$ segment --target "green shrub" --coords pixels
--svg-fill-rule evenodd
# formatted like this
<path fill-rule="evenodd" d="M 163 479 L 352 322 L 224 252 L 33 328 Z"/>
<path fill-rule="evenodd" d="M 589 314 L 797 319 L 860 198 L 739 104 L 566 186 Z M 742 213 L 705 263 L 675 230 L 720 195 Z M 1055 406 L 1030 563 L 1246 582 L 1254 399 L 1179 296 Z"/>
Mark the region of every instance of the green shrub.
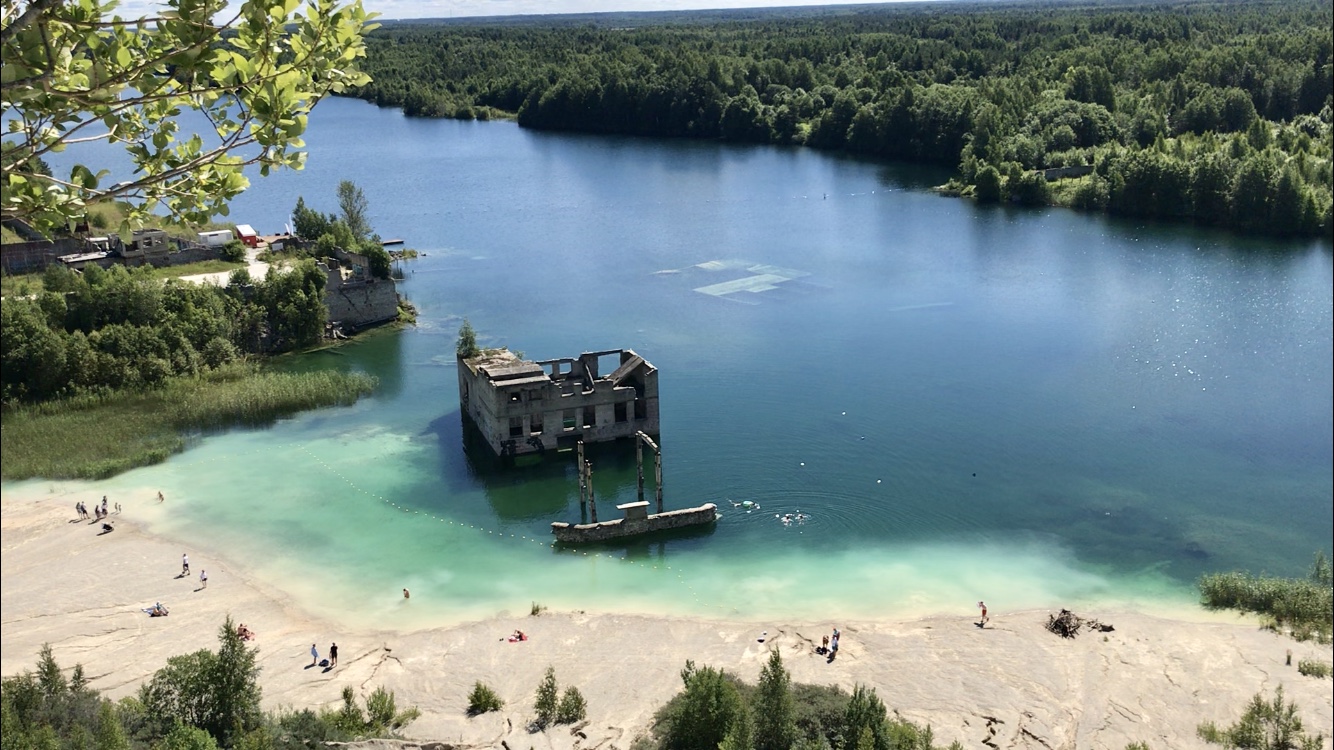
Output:
<path fill-rule="evenodd" d="M 219 255 L 220 259 L 227 262 L 238 263 L 246 262 L 247 256 L 247 248 L 240 240 L 233 239 L 224 244 L 221 249 Z"/>
<path fill-rule="evenodd" d="M 556 718 L 558 706 L 558 688 L 553 667 L 548 667 L 542 681 L 537 689 L 534 706 L 536 714 L 535 724 L 540 728 L 544 728 L 553 722 Z"/>
<path fill-rule="evenodd" d="M 1283 691 L 1281 685 L 1276 691 L 1273 701 L 1266 701 L 1263 692 L 1254 696 L 1240 720 L 1226 729 L 1220 729 L 1212 722 L 1206 722 L 1198 726 L 1197 735 L 1207 743 L 1251 750 L 1322 750 L 1323 741 L 1320 735 L 1306 735 L 1295 705 L 1284 700 Z"/>
<path fill-rule="evenodd" d="M 1325 678 L 1330 676 L 1333 668 L 1330 663 L 1312 659 L 1300 659 L 1298 666 L 1298 670 L 1300 674 L 1319 678 Z"/>
<path fill-rule="evenodd" d="M 1323 641 L 1328 639 L 1334 619 L 1334 591 L 1329 582 L 1329 564 L 1322 553 L 1317 553 L 1309 575 L 1306 579 L 1258 576 L 1242 572 L 1236 572 L 1206 575 L 1198 583 L 1204 606 L 1211 609 L 1232 609 L 1272 616 L 1279 625 L 1288 627 L 1295 635 L 1305 639 L 1314 638 Z"/>
<path fill-rule="evenodd" d="M 493 711 L 498 711 L 504 706 L 504 702 L 493 689 L 478 680 L 468 696 L 468 704 L 467 715 L 474 716 Z"/>
<path fill-rule="evenodd" d="M 586 716 L 586 701 L 578 689 L 572 686 L 566 689 L 561 697 L 555 713 L 555 724 L 571 724 L 583 720 Z"/>

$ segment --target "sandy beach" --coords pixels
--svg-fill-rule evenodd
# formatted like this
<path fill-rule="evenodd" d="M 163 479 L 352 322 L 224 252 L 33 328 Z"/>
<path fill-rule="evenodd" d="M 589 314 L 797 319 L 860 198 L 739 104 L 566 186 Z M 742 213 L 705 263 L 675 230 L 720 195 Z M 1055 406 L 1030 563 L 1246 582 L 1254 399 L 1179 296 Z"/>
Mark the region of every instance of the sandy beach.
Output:
<path fill-rule="evenodd" d="M 63 667 L 82 662 L 94 686 L 114 698 L 129 695 L 171 656 L 216 645 L 216 632 L 226 614 L 256 630 L 265 706 L 313 707 L 335 703 L 348 684 L 364 695 L 380 685 L 395 691 L 399 706 L 417 705 L 423 715 L 404 732 L 412 740 L 444 742 L 458 747 L 625 748 L 650 726 L 653 712 L 680 689 L 679 671 L 687 659 L 729 670 L 753 682 L 772 647 L 780 650 L 795 682 L 874 686 L 892 712 L 934 728 L 938 742 L 997 748 L 1120 748 L 1137 740 L 1156 748 L 1209 747 L 1195 737 L 1199 722 L 1231 723 L 1254 693 L 1282 686 L 1299 707 L 1309 730 L 1334 734 L 1334 696 L 1331 680 L 1302 677 L 1294 666 L 1303 656 L 1329 661 L 1329 647 L 1301 643 L 1261 630 L 1252 619 L 1198 612 L 1175 617 L 1123 611 L 1078 612 L 1114 625 L 1115 631 L 1062 639 L 1043 629 L 1049 612 L 992 610 L 990 627 L 978 629 L 973 611 L 902 621 L 760 622 L 550 611 L 537 617 L 504 617 L 409 632 L 395 630 L 391 612 L 380 629 L 349 629 L 298 610 L 281 591 L 257 585 L 236 562 L 192 552 L 190 577 L 178 577 L 183 545 L 137 527 L 133 507 L 113 519 L 116 531 L 99 535 L 100 524 L 74 521 L 74 503 L 100 501 L 100 495 L 58 484 L 5 492 L 2 505 L 2 671 L 7 677 L 33 667 L 40 645 L 49 642 Z M 576 685 L 589 701 L 587 723 L 528 734 L 534 691 L 547 665 L 553 666 L 561 686 Z M 478 679 L 494 687 L 506 702 L 505 710 L 473 719 L 464 716 L 467 692 Z M 844 633 L 838 658 L 831 664 L 812 650 L 834 625 Z M 309 666 L 312 641 L 324 656 L 333 641 L 340 647 L 339 666 L 331 671 Z M 141 610 L 161 600 L 172 615 L 153 619 Z M 531 636 L 525 643 L 504 640 L 516 628 Z M 208 588 L 199 586 L 199 570 L 208 571 Z"/>

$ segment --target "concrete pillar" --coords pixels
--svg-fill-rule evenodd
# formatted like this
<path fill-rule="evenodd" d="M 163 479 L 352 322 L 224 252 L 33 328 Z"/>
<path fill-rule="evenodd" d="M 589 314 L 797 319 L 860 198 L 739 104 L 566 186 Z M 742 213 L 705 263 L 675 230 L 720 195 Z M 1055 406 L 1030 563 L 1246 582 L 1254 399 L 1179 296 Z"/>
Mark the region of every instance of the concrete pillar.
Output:
<path fill-rule="evenodd" d="M 592 480 L 592 472 L 591 463 L 585 462 L 586 479 L 588 490 L 588 502 L 590 513 L 591 523 L 598 523 L 595 499 L 595 495 Z"/>
<path fill-rule="evenodd" d="M 644 501 L 644 481 L 643 458 L 643 442 L 638 438 L 642 437 L 642 433 L 637 434 L 635 443 L 636 447 L 637 479 L 637 500 L 640 502 Z"/>
<path fill-rule="evenodd" d="M 582 440 L 577 441 L 577 460 L 578 480 L 580 495 L 580 504 L 581 514 L 587 511 L 587 485 L 585 479 L 585 471 L 584 444 Z"/>
<path fill-rule="evenodd" d="M 655 450 L 655 485 L 657 513 L 664 513 L 663 502 L 662 473 L 662 461 L 660 449 Z"/>

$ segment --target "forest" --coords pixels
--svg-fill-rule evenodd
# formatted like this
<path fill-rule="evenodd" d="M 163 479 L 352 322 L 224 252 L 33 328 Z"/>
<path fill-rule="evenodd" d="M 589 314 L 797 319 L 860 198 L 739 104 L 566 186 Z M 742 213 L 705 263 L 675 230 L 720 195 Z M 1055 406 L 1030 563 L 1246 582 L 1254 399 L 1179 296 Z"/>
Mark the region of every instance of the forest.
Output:
<path fill-rule="evenodd" d="M 796 145 L 955 168 L 950 190 L 988 201 L 1062 205 L 1120 215 L 1184 221 L 1276 235 L 1329 235 L 1331 228 L 1331 7 L 1325 0 L 1143 3 L 904 4 L 767 11 L 597 15 L 552 19 L 392 22 L 369 34 L 365 67 L 374 81 L 351 93 L 382 106 L 400 107 L 410 116 L 483 119 L 511 117 L 527 128 Z M 1091 173 L 1049 182 L 1040 170 L 1071 166 L 1092 167 Z"/>

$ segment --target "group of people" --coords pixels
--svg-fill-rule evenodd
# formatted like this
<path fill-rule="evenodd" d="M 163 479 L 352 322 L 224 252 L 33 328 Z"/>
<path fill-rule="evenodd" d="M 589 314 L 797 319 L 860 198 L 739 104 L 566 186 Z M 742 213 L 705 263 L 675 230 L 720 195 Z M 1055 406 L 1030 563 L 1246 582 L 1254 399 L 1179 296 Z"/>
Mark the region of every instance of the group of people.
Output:
<path fill-rule="evenodd" d="M 92 516 L 91 517 L 84 502 L 80 501 L 76 503 L 76 513 L 79 520 L 90 520 L 99 521 L 110 515 L 108 507 L 108 498 L 104 496 L 100 504 L 94 504 Z M 118 515 L 121 511 L 121 507 L 120 503 L 116 503 L 113 508 Z"/>
<path fill-rule="evenodd" d="M 183 553 L 182 558 L 182 571 L 176 578 L 187 578 L 190 574 L 190 569 L 188 553 Z M 208 579 L 206 570 L 201 569 L 200 578 L 201 589 L 206 588 Z"/>
<path fill-rule="evenodd" d="M 508 642 L 520 642 L 528 640 L 528 636 L 523 631 L 516 629 L 507 639 Z"/>
<path fill-rule="evenodd" d="M 327 661 L 327 667 L 331 669 L 337 666 L 338 656 L 338 647 L 335 641 L 329 648 L 329 657 Z M 311 667 L 322 665 L 318 648 L 313 642 L 310 648 L 310 653 L 312 657 Z"/>
<path fill-rule="evenodd" d="M 828 661 L 832 662 L 836 658 L 839 647 L 839 640 L 841 636 L 841 632 L 836 626 L 832 631 L 832 636 L 824 636 L 822 639 L 822 646 L 815 650 L 818 654 L 827 655 Z"/>

